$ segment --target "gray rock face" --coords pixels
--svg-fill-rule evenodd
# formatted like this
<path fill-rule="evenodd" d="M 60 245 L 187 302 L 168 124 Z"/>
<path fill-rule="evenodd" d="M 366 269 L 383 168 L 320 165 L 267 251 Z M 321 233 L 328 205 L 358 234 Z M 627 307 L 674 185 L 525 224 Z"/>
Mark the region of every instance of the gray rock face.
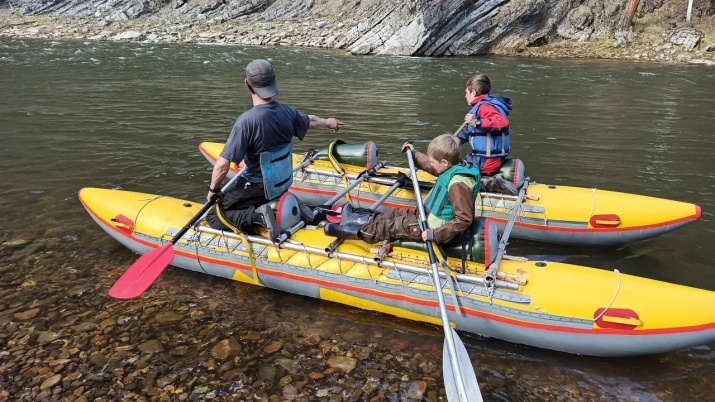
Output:
<path fill-rule="evenodd" d="M 13 4 L 21 8 L 23 14 L 33 15 L 53 12 L 73 17 L 83 17 L 94 16 L 98 12 L 101 14 L 111 15 L 113 20 L 130 19 L 134 19 L 149 14 L 152 10 L 152 6 L 158 3 L 145 0 L 101 0 L 97 1 L 89 0 L 14 0 Z"/>
<path fill-rule="evenodd" d="M 134 31 L 125 31 L 127 32 L 120 33 L 113 37 L 113 40 L 118 41 L 127 41 L 138 40 L 142 39 L 144 35 L 142 33 Z"/>
<path fill-rule="evenodd" d="M 670 43 L 682 46 L 684 49 L 689 51 L 696 47 L 705 34 L 691 27 L 682 27 L 680 28 L 668 28 L 663 36 L 663 40 Z"/>
<path fill-rule="evenodd" d="M 626 2 L 619 0 L 414 0 L 408 1 L 386 0 L 182 0 L 160 1 L 138 0 L 12 0 L 26 14 L 54 13 L 76 17 L 91 17 L 107 23 L 155 15 L 187 23 L 201 21 L 208 24 L 216 24 L 235 19 L 247 19 L 261 21 L 303 20 L 304 29 L 326 30 L 325 37 L 307 39 L 303 45 L 328 46 L 347 50 L 354 54 L 425 56 L 475 55 L 497 50 L 516 50 L 566 39 L 581 40 L 607 37 L 613 33 L 624 11 Z M 650 9 L 660 6 L 664 0 L 643 0 Z M 256 38 L 256 44 L 280 42 L 281 38 L 263 40 Z M 142 40 L 142 36 L 129 38 L 127 34 L 115 40 Z M 677 39 L 673 39 L 688 47 L 693 39 Z"/>

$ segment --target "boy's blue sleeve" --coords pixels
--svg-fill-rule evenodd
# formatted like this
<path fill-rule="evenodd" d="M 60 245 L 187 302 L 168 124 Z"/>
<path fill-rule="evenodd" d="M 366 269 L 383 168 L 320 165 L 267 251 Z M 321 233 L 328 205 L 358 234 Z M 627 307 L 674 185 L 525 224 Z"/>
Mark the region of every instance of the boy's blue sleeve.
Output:
<path fill-rule="evenodd" d="M 465 125 L 464 129 L 463 129 L 459 132 L 457 136 L 460 141 L 460 144 L 463 144 L 469 141 L 469 135 L 470 131 L 469 130 L 473 128 L 469 125 Z"/>

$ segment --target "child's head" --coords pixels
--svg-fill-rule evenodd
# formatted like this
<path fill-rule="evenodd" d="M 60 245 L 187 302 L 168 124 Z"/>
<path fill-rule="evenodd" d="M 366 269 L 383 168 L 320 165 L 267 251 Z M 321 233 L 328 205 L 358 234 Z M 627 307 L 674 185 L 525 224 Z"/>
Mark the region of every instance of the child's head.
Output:
<path fill-rule="evenodd" d="M 453 136 L 449 133 L 445 133 L 433 139 L 428 146 L 427 151 L 427 155 L 433 168 L 440 174 L 452 166 L 459 163 L 461 146 L 459 139 Z"/>
<path fill-rule="evenodd" d="M 465 97 L 469 103 L 470 103 L 479 96 L 490 93 L 491 87 L 490 79 L 484 74 L 480 74 L 472 77 L 467 81 L 465 88 Z"/>

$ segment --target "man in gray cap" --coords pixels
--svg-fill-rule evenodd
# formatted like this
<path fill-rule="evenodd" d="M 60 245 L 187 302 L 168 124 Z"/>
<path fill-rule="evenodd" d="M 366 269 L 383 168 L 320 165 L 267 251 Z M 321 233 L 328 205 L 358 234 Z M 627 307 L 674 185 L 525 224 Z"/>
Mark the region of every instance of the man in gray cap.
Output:
<path fill-rule="evenodd" d="M 328 128 L 337 132 L 344 123 L 334 118 L 324 119 L 316 116 L 299 113 L 296 109 L 272 100 L 279 93 L 273 68 L 267 60 L 257 59 L 249 63 L 246 69 L 245 85 L 252 94 L 253 108 L 238 116 L 230 135 L 214 167 L 207 197 L 209 201 L 219 198 L 216 204 L 207 215 L 207 221 L 212 228 L 223 230 L 252 231 L 256 224 L 269 230 L 270 240 L 275 241 L 279 234 L 279 229 L 273 211 L 266 203 L 286 191 L 292 181 L 292 138 L 296 137 L 302 141 L 308 129 Z M 246 171 L 224 195 L 220 191 L 222 182 L 227 175 L 231 162 L 238 164 L 243 161 Z"/>

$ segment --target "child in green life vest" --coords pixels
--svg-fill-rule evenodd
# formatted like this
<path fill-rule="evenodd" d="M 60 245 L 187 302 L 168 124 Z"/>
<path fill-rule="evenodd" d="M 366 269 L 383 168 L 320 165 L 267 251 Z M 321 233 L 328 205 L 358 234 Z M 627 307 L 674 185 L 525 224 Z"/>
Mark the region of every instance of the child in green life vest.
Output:
<path fill-rule="evenodd" d="M 377 213 L 372 215 L 355 213 L 349 205 L 344 206 L 340 224 L 327 224 L 324 229 L 326 235 L 347 239 L 360 239 L 368 243 L 376 243 L 387 240 L 433 241 L 437 243 L 445 243 L 457 235 L 468 230 L 473 222 L 475 199 L 479 191 L 480 175 L 478 167 L 472 165 L 460 164 L 460 140 L 449 134 L 443 134 L 430 141 L 426 155 L 416 151 L 414 155 L 416 167 L 438 177 L 435 186 L 425 204 L 429 229 L 421 231 L 419 225 L 419 212 L 415 209 L 393 209 L 386 213 Z M 411 143 L 404 143 L 402 150 L 413 149 Z"/>

